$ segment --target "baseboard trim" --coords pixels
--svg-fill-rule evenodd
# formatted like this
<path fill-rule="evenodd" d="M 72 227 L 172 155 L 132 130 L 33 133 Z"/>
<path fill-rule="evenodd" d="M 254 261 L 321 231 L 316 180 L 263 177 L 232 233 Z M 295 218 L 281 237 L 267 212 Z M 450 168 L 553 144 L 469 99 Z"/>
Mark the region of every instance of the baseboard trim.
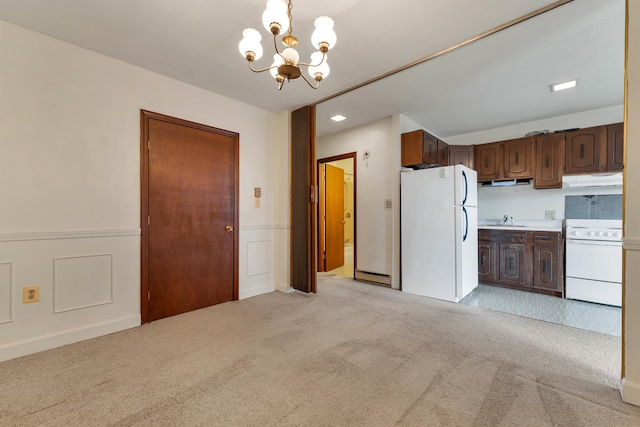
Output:
<path fill-rule="evenodd" d="M 67 345 L 132 328 L 137 327 L 141 325 L 141 319 L 140 314 L 135 314 L 104 322 L 88 325 L 78 328 L 71 329 L 18 342 L 8 344 L 0 346 L 0 362 Z"/>
<path fill-rule="evenodd" d="M 631 382 L 623 378 L 621 382 L 620 393 L 621 393 L 621 397 L 624 402 L 638 406 L 640 406 L 640 384 Z"/>
<path fill-rule="evenodd" d="M 246 290 L 241 290 L 239 293 L 239 299 L 241 300 L 268 293 L 272 292 L 276 290 L 276 285 L 272 284 L 262 286 L 253 288 Z"/>
<path fill-rule="evenodd" d="M 355 270 L 355 280 L 373 283 L 387 286 L 391 286 L 391 278 L 389 275 L 377 273 L 367 272 L 359 270 Z"/>

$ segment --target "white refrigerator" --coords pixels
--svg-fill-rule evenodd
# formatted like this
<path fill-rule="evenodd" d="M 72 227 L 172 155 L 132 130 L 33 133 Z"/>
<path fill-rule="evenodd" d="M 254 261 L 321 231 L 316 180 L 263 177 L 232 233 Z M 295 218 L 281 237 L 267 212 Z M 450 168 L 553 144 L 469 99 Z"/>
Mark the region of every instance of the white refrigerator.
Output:
<path fill-rule="evenodd" d="M 456 165 L 401 172 L 401 289 L 405 292 L 458 303 L 478 285 L 477 193 L 477 175 L 475 171 L 462 165 Z"/>

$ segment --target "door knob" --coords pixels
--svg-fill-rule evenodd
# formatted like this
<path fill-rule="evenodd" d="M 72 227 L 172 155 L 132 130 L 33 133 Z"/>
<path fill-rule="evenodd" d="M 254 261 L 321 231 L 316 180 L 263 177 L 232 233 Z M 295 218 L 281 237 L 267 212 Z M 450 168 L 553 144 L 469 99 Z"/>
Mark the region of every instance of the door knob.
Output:
<path fill-rule="evenodd" d="M 225 228 L 226 231 L 228 232 L 232 232 L 233 230 L 233 226 L 229 225 L 228 224 Z"/>

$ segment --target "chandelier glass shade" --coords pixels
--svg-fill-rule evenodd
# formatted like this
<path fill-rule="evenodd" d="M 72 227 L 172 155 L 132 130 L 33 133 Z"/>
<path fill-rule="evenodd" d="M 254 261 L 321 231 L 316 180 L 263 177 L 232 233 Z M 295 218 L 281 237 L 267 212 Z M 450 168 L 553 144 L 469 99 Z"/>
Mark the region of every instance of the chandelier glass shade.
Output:
<path fill-rule="evenodd" d="M 259 69 L 254 68 L 252 63 L 262 57 L 264 52 L 261 44 L 262 36 L 256 29 L 246 28 L 243 32 L 243 38 L 239 44 L 239 51 L 248 62 L 250 69 L 257 73 L 269 71 L 278 84 L 278 89 L 282 89 L 284 82 L 301 77 L 307 82 L 310 87 L 317 89 L 321 81 L 328 76 L 330 71 L 327 61 L 327 53 L 335 44 L 337 40 L 333 20 L 326 16 L 321 16 L 314 21 L 315 29 L 311 36 L 312 46 L 318 50 L 313 52 L 309 63 L 301 62 L 299 53 L 297 51 L 298 39 L 293 36 L 292 23 L 292 5 L 291 0 L 267 0 L 265 10 L 262 16 L 262 21 L 264 28 L 272 34 L 275 52 L 273 56 L 273 62 L 270 67 Z M 287 33 L 281 40 L 285 47 L 282 51 L 278 49 L 278 36 Z M 303 66 L 307 67 L 307 71 L 314 83 L 303 74 L 301 68 Z"/>

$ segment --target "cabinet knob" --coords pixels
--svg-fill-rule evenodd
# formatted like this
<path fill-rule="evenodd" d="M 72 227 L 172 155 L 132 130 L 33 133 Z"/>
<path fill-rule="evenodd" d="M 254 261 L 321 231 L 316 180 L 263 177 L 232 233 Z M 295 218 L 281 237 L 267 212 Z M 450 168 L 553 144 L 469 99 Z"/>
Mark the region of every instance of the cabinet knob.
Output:
<path fill-rule="evenodd" d="M 225 231 L 230 232 L 232 232 L 234 230 L 233 226 L 229 225 L 228 224 L 225 228 Z"/>

